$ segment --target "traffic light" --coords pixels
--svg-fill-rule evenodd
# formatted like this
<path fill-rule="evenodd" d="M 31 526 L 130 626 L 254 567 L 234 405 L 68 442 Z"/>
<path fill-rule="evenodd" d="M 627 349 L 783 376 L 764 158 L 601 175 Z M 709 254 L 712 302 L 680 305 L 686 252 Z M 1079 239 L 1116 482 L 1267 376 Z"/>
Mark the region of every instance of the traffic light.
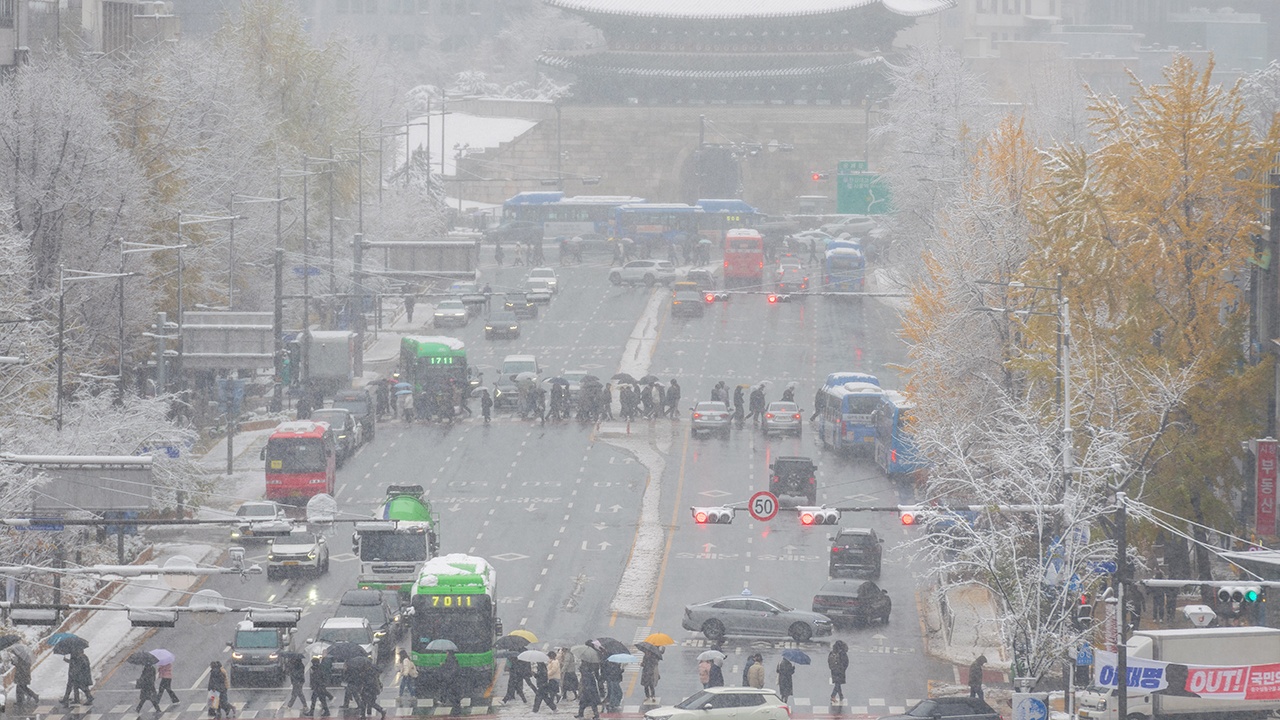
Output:
<path fill-rule="evenodd" d="M 1093 620 L 1093 606 L 1089 594 L 1082 594 L 1075 608 L 1073 618 L 1073 623 L 1076 628 L 1080 630 L 1087 630 L 1092 626 Z"/>
<path fill-rule="evenodd" d="M 811 179 L 815 182 L 824 181 L 828 179 L 828 173 L 816 172 L 816 171 L 811 173 Z"/>
<path fill-rule="evenodd" d="M 1253 603 L 1259 600 L 1261 593 L 1261 587 L 1257 585 L 1241 585 L 1239 586 L 1224 586 L 1217 589 L 1217 596 L 1220 603 Z"/>
<path fill-rule="evenodd" d="M 900 505 L 899 512 L 900 523 L 904 526 L 912 526 L 917 524 L 921 520 L 922 508 L 916 505 Z"/>
<path fill-rule="evenodd" d="M 704 295 L 705 301 L 710 304 L 718 301 L 725 302 L 729 301 L 730 297 L 729 293 L 725 292 L 718 293 L 708 292 Z"/>
<path fill-rule="evenodd" d="M 799 520 L 803 526 L 820 525 L 833 525 L 838 523 L 840 518 L 840 514 L 839 510 L 822 506 L 797 506 Z"/>
<path fill-rule="evenodd" d="M 691 507 L 692 514 L 696 524 L 730 524 L 734 516 L 734 509 L 729 507 L 718 506 L 696 507 L 698 506 Z"/>
<path fill-rule="evenodd" d="M 130 608 L 126 613 L 132 627 L 156 627 L 171 628 L 176 626 L 178 617 L 177 610 L 151 609 L 146 608 L 140 609 Z"/>
<path fill-rule="evenodd" d="M 289 608 L 282 609 L 257 608 L 249 610 L 247 618 L 256 628 L 295 628 L 300 618 L 301 609 Z"/>
<path fill-rule="evenodd" d="M 787 294 L 782 294 L 770 293 L 768 296 L 768 304 L 787 303 L 791 302 L 791 295 Z"/>

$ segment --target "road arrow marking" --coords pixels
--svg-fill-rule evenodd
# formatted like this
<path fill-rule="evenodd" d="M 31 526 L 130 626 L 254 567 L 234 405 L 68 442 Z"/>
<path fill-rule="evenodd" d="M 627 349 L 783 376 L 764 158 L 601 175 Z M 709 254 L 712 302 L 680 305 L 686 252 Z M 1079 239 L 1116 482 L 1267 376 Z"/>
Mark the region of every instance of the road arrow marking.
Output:
<path fill-rule="evenodd" d="M 604 530 L 607 526 L 608 528 L 607 524 L 603 523 L 597 523 L 593 525 L 593 527 L 598 530 Z"/>
<path fill-rule="evenodd" d="M 713 544 L 707 543 L 703 547 L 703 553 L 710 553 L 715 546 Z"/>
<path fill-rule="evenodd" d="M 598 547 L 590 548 L 588 546 L 588 541 L 583 541 L 582 546 L 582 550 L 586 551 L 591 550 L 596 550 L 603 551 L 607 549 L 611 544 L 605 541 L 601 541 L 598 545 Z"/>
<path fill-rule="evenodd" d="M 885 635 L 879 634 L 872 635 L 872 639 L 876 640 L 879 645 L 883 646 L 886 639 L 887 639 Z"/>

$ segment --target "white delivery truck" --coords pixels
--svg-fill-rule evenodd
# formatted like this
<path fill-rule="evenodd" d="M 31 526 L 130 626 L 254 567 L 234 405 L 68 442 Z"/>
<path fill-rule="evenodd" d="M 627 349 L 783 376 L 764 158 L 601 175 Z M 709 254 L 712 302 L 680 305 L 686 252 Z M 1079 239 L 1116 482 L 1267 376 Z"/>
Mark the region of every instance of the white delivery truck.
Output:
<path fill-rule="evenodd" d="M 1128 658 L 1181 664 L 1237 667 L 1280 662 L 1280 629 L 1261 627 L 1218 627 L 1210 628 L 1135 631 L 1127 642 Z M 1252 720 L 1269 716 L 1280 708 L 1280 701 L 1175 696 L 1166 692 L 1152 693 L 1135 687 L 1128 691 L 1127 720 L 1159 720 L 1164 717 L 1190 720 Z M 1117 697 L 1114 688 L 1090 688 L 1076 693 L 1077 715 L 1081 720 L 1117 720 Z"/>

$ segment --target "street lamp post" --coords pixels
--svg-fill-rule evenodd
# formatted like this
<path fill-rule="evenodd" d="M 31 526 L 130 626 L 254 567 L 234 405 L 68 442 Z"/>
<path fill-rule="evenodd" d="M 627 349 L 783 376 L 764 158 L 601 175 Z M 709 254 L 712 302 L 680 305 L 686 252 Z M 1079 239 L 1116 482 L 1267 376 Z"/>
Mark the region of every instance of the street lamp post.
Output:
<path fill-rule="evenodd" d="M 280 168 L 276 169 L 276 197 L 253 196 L 233 193 L 231 197 L 232 211 L 237 203 L 244 204 L 275 203 L 276 209 L 276 241 L 273 272 L 274 276 L 273 331 L 273 359 L 275 380 L 273 387 L 272 409 L 278 411 L 282 405 L 282 389 L 280 385 L 280 379 L 282 375 L 281 337 L 282 333 L 282 287 L 283 281 L 281 264 L 283 251 L 282 232 L 282 203 L 287 200 L 281 193 L 281 185 Z"/>
<path fill-rule="evenodd" d="M 178 250 L 179 256 L 186 245 L 164 245 L 134 242 L 121 240 L 121 257 L 119 273 L 119 333 L 118 384 L 119 402 L 123 403 L 125 388 L 125 316 L 124 293 L 124 279 L 127 275 L 125 264 L 127 255 L 149 253 L 167 250 Z M 157 357 L 158 366 L 163 362 L 163 357 Z"/>
<path fill-rule="evenodd" d="M 184 268 L 182 254 L 179 250 L 179 265 L 177 295 L 177 318 L 179 339 L 177 371 L 180 375 L 183 371 L 184 347 L 181 338 L 184 325 L 184 311 L 183 282 Z M 178 233 L 178 244 L 182 245 L 184 226 L 195 225 L 217 222 L 234 221 L 234 216 L 217 216 L 193 214 L 186 214 L 180 211 L 177 219 Z"/>
<path fill-rule="evenodd" d="M 56 429 L 60 432 L 63 426 L 63 390 L 65 345 L 64 341 L 65 327 L 65 300 L 66 284 L 73 282 L 106 279 L 114 279 L 128 277 L 129 273 L 106 273 L 69 269 L 60 266 L 59 283 L 58 307 L 57 358 L 56 407 Z"/>

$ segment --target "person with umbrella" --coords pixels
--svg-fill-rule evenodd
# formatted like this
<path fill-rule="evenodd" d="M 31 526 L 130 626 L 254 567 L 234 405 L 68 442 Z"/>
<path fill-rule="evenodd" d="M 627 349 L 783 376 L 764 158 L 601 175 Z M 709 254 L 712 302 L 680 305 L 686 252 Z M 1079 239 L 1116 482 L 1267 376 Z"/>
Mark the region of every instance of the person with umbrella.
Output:
<path fill-rule="evenodd" d="M 291 693 L 287 705 L 292 710 L 295 699 L 299 701 L 303 710 L 307 709 L 308 700 L 304 690 L 306 682 L 306 667 L 300 654 L 290 653 L 285 662 L 286 671 L 291 687 Z"/>
<path fill-rule="evenodd" d="M 530 673 L 530 668 L 528 663 L 513 657 L 507 660 L 508 682 L 506 691 L 502 700 L 504 704 L 513 701 L 517 694 L 523 702 L 527 703 L 528 701 L 524 693 L 524 685 Z"/>
<path fill-rule="evenodd" d="M 69 701 L 74 698 L 76 704 L 80 703 L 80 694 L 83 690 L 88 705 L 93 705 L 93 698 L 90 688 L 93 684 L 91 665 L 82 647 L 76 647 L 67 654 L 66 662 L 68 662 L 68 679 L 65 694 L 61 701 L 62 706 L 70 705 Z M 55 652 L 61 644 L 55 647 Z"/>
<path fill-rule="evenodd" d="M 737 423 L 740 428 L 744 422 L 746 401 L 744 396 L 743 387 L 740 385 L 735 388 L 733 399 L 733 418 Z"/>
<path fill-rule="evenodd" d="M 209 675 L 207 686 L 211 702 L 210 713 L 213 718 L 228 717 L 234 714 L 235 708 L 231 704 L 228 697 L 229 683 L 227 674 L 220 662 L 215 660 L 210 662 Z"/>
<path fill-rule="evenodd" d="M 786 703 L 793 693 L 793 676 L 795 672 L 795 666 L 784 654 L 776 667 L 778 679 L 777 683 L 778 687 L 778 692 L 783 702 Z"/>
<path fill-rule="evenodd" d="M 460 664 L 457 659 L 455 650 L 447 650 L 445 658 L 442 662 L 438 675 L 441 699 L 442 704 L 448 702 L 451 706 L 450 715 L 461 715 L 463 711 L 461 706 L 462 694 L 459 685 L 461 670 Z"/>
<path fill-rule="evenodd" d="M 379 671 L 372 662 L 355 663 L 355 684 L 356 698 L 360 717 L 367 717 L 371 709 L 379 712 L 380 720 L 385 720 L 387 712 L 378 702 L 378 696 L 382 688 Z"/>
<path fill-rule="evenodd" d="M 141 713 L 143 705 L 150 701 L 157 713 L 162 712 L 158 702 L 159 695 L 156 689 L 156 659 L 148 653 L 134 653 L 139 656 L 145 656 L 149 661 L 141 660 L 135 663 L 134 656 L 130 656 L 129 662 L 142 665 L 142 669 L 140 675 L 135 684 L 139 692 L 139 699 L 134 712 Z"/>
<path fill-rule="evenodd" d="M 17 705 L 22 705 L 24 697 L 29 697 L 33 705 L 39 703 L 39 696 L 29 687 L 32 679 L 31 672 L 32 663 L 30 651 L 24 646 L 16 643 L 8 648 L 12 659 L 14 668 L 13 675 L 13 681 L 15 689 L 15 696 L 14 700 Z"/>
<path fill-rule="evenodd" d="M 180 700 L 172 688 L 174 655 L 169 651 L 161 649 L 157 649 L 150 652 L 157 660 L 157 675 L 159 682 L 157 697 L 167 694 L 172 704 L 177 704 Z"/>
<path fill-rule="evenodd" d="M 707 687 L 721 687 L 725 686 L 725 681 L 722 668 L 722 659 L 718 660 L 712 660 L 709 672 L 709 682 Z"/>
<path fill-rule="evenodd" d="M 652 701 L 656 703 L 656 685 L 660 678 L 658 667 L 664 652 L 662 648 L 647 642 L 637 643 L 637 648 L 643 652 L 643 658 L 641 662 L 641 682 L 645 695 L 646 702 Z"/>
<path fill-rule="evenodd" d="M 749 401 L 749 416 L 756 423 L 760 422 L 763 418 L 766 406 L 764 390 L 764 384 L 762 383 L 752 389 Z"/>
<path fill-rule="evenodd" d="M 583 663 L 580 683 L 578 712 L 574 717 L 580 720 L 584 717 L 585 708 L 591 707 L 593 720 L 600 720 L 599 705 L 600 701 L 599 680 L 593 669 L 589 669 L 587 664 Z"/>
<path fill-rule="evenodd" d="M 548 661 L 533 663 L 532 677 L 534 685 L 534 702 L 532 711 L 536 714 L 544 701 L 553 713 L 556 709 L 554 689 L 550 682 L 548 666 L 552 659 L 548 655 Z"/>
<path fill-rule="evenodd" d="M 624 674 L 624 669 L 622 663 L 606 661 L 603 665 L 601 675 L 607 690 L 605 701 L 606 711 L 616 712 L 621 708 L 622 694 L 621 682 Z"/>
<path fill-rule="evenodd" d="M 310 705 L 305 714 L 309 716 L 314 714 L 317 701 L 322 705 L 322 716 L 330 716 L 328 701 L 334 698 L 328 690 L 330 679 L 329 671 L 320 658 L 313 657 L 310 666 Z"/>

